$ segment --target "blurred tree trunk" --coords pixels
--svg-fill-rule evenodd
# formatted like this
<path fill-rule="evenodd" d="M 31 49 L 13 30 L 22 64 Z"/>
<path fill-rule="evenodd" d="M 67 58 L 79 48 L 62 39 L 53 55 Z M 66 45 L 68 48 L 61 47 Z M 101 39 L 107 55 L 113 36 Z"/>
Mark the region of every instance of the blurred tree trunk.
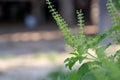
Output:
<path fill-rule="evenodd" d="M 75 20 L 74 17 L 74 7 L 73 0 L 60 0 L 60 11 L 65 20 L 70 24 L 73 24 Z"/>
<path fill-rule="evenodd" d="M 99 20 L 99 1 L 97 0 L 92 0 L 91 3 L 91 9 L 90 13 L 91 19 L 92 24 L 98 26 Z"/>

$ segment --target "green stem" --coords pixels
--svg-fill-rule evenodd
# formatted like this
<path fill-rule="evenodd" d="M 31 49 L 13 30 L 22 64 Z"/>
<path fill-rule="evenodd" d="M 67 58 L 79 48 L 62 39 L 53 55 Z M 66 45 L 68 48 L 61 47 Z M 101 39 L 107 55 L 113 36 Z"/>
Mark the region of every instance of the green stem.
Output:
<path fill-rule="evenodd" d="M 98 58 L 91 54 L 87 52 L 88 56 L 89 55 L 96 60 L 98 60 Z"/>
<path fill-rule="evenodd" d="M 85 59 L 94 60 L 95 62 L 96 59 L 91 58 L 87 58 Z"/>

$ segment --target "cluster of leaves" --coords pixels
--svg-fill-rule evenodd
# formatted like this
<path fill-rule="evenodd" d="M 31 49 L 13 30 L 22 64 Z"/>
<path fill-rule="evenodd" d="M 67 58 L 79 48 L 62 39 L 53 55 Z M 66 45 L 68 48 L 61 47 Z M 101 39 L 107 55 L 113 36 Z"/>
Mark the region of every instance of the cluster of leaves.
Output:
<path fill-rule="evenodd" d="M 73 34 L 68 27 L 68 25 L 67 23 L 58 12 L 54 9 L 54 5 L 48 0 L 46 0 L 46 4 L 48 4 L 48 8 L 50 9 L 50 13 L 51 12 L 54 19 L 59 27 L 65 38 L 66 43 L 71 46 L 74 50 L 74 52 L 69 53 L 73 55 L 73 56 L 69 58 L 68 57 L 65 61 L 66 66 L 71 70 L 75 63 L 78 62 L 81 64 L 83 61 L 84 60 L 89 59 L 89 61 L 85 63 L 82 64 L 79 69 L 77 73 L 78 74 L 79 74 L 78 80 L 102 80 L 100 79 L 107 80 L 118 80 L 120 77 L 120 58 L 120 50 L 119 50 L 115 53 L 116 54 L 111 56 L 107 57 L 104 51 L 112 44 L 105 45 L 100 47 L 98 47 L 100 42 L 102 42 L 106 37 L 110 36 L 116 43 L 120 43 L 120 39 L 119 37 L 120 35 L 119 30 L 120 32 L 120 27 L 119 23 L 120 19 L 120 16 L 117 11 L 111 0 L 108 0 L 107 7 L 111 17 L 113 25 L 113 27 L 105 32 L 105 33 L 98 35 L 95 37 L 86 37 L 84 34 L 83 30 L 84 22 L 83 18 L 84 18 L 82 13 L 81 10 L 76 11 L 78 20 L 79 32 L 77 34 Z M 96 53 L 97 56 L 94 55 L 88 52 L 88 49 L 93 49 Z M 92 56 L 90 58 L 86 56 L 82 56 L 85 54 Z M 72 80 L 71 77 L 70 79 L 66 79 L 68 80 Z M 88 76 L 91 75 L 92 75 L 92 77 Z M 76 80 L 78 79 L 73 79 Z"/>

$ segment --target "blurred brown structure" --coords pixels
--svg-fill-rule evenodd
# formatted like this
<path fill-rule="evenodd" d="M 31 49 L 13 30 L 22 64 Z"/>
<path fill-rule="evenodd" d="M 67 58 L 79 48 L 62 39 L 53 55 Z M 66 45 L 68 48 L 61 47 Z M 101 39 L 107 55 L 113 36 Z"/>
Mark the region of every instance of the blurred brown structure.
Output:
<path fill-rule="evenodd" d="M 37 22 L 37 27 L 38 27 L 44 24 L 48 23 L 52 23 L 52 19 L 50 14 L 47 8 L 47 5 L 45 4 L 45 0 L 0 0 L 0 24 L 12 24 L 10 23 L 14 24 L 14 23 L 16 24 L 21 23 L 19 24 L 24 24 L 25 17 L 28 15 L 33 15 L 36 19 L 38 23 Z M 98 0 L 51 0 L 57 9 L 62 15 L 67 22 L 72 25 L 76 24 L 77 20 L 76 19 L 75 11 L 78 9 L 82 9 L 83 12 L 85 16 L 85 21 L 86 23 L 84 24 L 89 25 L 97 25 L 99 21 L 98 22 L 99 18 L 99 15 Z"/>

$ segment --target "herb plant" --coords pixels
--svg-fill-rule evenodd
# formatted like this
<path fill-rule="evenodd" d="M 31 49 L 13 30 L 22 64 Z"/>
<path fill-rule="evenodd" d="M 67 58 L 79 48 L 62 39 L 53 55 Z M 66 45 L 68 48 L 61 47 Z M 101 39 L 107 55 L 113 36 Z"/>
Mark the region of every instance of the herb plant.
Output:
<path fill-rule="evenodd" d="M 115 6 L 115 4 L 113 4 L 112 0 L 108 0 L 108 2 L 106 6 L 107 6 L 108 11 L 111 18 L 112 25 L 115 26 L 119 24 L 120 24 L 120 15 L 118 10 Z M 110 36 L 112 40 L 116 43 L 120 44 L 120 36 L 119 38 L 120 34 L 120 30 L 117 30 L 113 31 L 113 32 Z M 116 0 L 116 4 L 119 5 L 120 1 L 120 0 Z"/>
<path fill-rule="evenodd" d="M 120 44 L 120 23 L 119 25 L 120 20 L 120 16 L 117 11 L 117 10 L 112 1 L 113 0 L 108 0 L 107 6 L 108 10 L 109 13 L 112 21 L 113 27 L 110 29 L 106 31 L 102 34 L 100 34 L 95 37 L 88 37 L 84 34 L 83 30 L 84 22 L 84 18 L 83 14 L 81 10 L 78 10 L 76 11 L 77 15 L 79 30 L 77 34 L 73 34 L 71 30 L 68 28 L 68 24 L 67 23 L 62 17 L 56 10 L 52 4 L 49 0 L 46 0 L 46 4 L 47 4 L 50 11 L 54 19 L 59 27 L 65 38 L 66 43 L 74 49 L 74 51 L 70 53 L 70 54 L 74 55 L 72 57 L 68 58 L 64 61 L 67 68 L 68 67 L 71 71 L 72 69 L 72 68 L 76 62 L 80 62 L 78 63 L 81 64 L 75 75 L 75 79 L 73 79 L 74 74 L 73 74 L 66 79 L 69 80 L 105 80 L 119 80 L 120 78 L 120 50 L 116 51 L 117 52 L 113 55 L 109 56 L 106 55 L 105 50 L 112 44 L 110 43 L 106 44 L 101 46 L 99 46 L 99 43 L 103 41 L 106 37 L 110 36 L 113 41 L 118 44 L 119 42 Z M 91 49 L 95 51 L 95 55 L 94 55 L 87 50 Z"/>

